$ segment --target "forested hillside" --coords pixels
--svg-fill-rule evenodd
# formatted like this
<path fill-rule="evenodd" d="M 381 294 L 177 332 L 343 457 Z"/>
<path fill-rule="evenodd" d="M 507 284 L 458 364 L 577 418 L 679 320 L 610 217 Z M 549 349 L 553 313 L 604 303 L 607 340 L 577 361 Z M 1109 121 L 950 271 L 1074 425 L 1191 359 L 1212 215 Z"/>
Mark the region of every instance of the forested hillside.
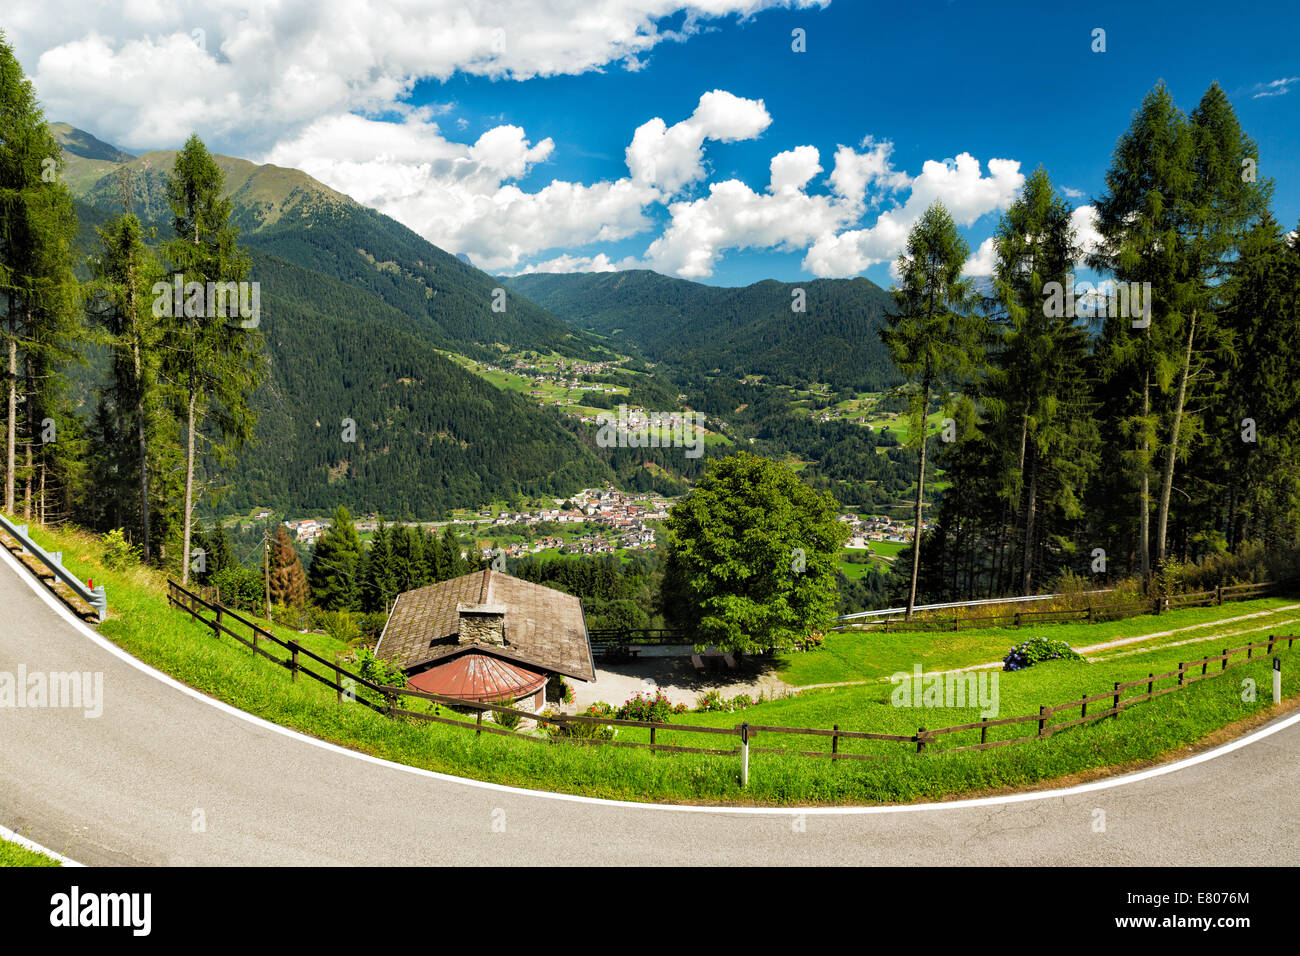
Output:
<path fill-rule="evenodd" d="M 323 511 L 341 504 L 398 518 L 429 516 L 453 507 L 484 503 L 505 494 L 560 494 L 614 477 L 601 452 L 580 440 L 573 425 L 514 394 L 500 391 L 439 355 L 437 348 L 495 357 L 499 344 L 579 355 L 595 354 L 588 339 L 521 296 L 506 294 L 503 312 L 492 309 L 497 281 L 397 224 L 297 172 L 216 155 L 241 241 L 251 252 L 251 277 L 259 282 L 268 374 L 249 400 L 257 413 L 255 439 L 226 464 L 204 461 L 226 493 L 197 503 L 202 512 L 270 507 L 284 511 Z M 170 231 L 164 181 L 177 154 L 157 151 L 134 159 L 80 131 L 57 123 L 52 129 L 64 147 L 78 218 L 78 262 L 97 252 L 97 230 L 128 205 L 157 236 Z M 83 413 L 90 416 L 107 361 L 102 349 L 87 344 L 88 365 L 72 371 Z M 355 441 L 344 441 L 345 419 L 355 423 Z"/>
<path fill-rule="evenodd" d="M 756 374 L 778 384 L 829 383 L 871 392 L 897 384 L 900 379 L 877 334 L 890 300 L 886 292 L 866 278 L 785 283 L 768 280 L 740 288 L 713 287 L 644 270 L 600 273 L 524 275 L 505 281 L 540 305 L 580 327 L 609 336 L 613 347 L 635 347 L 650 361 L 667 363 L 697 384 L 701 374 L 715 370 L 734 379 Z M 795 311 L 797 289 L 803 292 L 803 311 Z"/>

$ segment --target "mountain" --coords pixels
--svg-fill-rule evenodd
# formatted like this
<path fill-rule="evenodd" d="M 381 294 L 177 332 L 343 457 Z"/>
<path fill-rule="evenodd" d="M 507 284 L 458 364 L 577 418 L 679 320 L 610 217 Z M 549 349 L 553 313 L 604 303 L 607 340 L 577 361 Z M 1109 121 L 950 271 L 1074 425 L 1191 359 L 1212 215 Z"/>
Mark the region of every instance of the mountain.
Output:
<path fill-rule="evenodd" d="M 487 357 L 495 345 L 556 351 L 577 357 L 602 350 L 593 338 L 576 333 L 570 326 L 527 299 L 506 300 L 504 312 L 493 312 L 494 292 L 501 282 L 428 242 L 410 229 L 295 170 L 217 154 L 214 158 L 225 174 L 225 194 L 232 199 L 234 223 L 240 228 L 242 244 L 366 289 L 427 326 L 430 336 L 443 345 Z M 68 152 L 65 179 L 74 195 L 89 205 L 115 214 L 123 208 L 123 176 L 130 208 L 144 221 L 165 225 L 170 219 L 165 197 L 165 179 L 174 162 L 176 151 L 153 151 L 118 162 L 88 158 L 76 149 L 82 137 L 100 141 L 68 126 L 70 133 L 58 134 Z"/>
<path fill-rule="evenodd" d="M 261 322 L 270 372 L 253 399 L 259 413 L 256 444 L 240 455 L 223 509 L 241 511 L 260 505 L 293 512 L 323 512 L 341 503 L 360 513 L 377 511 L 394 518 L 431 517 L 452 507 L 477 505 L 515 493 L 560 495 L 611 477 L 608 462 L 557 413 L 495 388 L 439 354 L 439 348 L 482 357 L 499 356 L 501 347 L 604 356 L 594 337 L 580 332 L 520 295 L 507 294 L 505 312 L 492 311 L 495 290 L 503 284 L 395 222 L 296 170 L 215 156 L 226 175 L 226 190 L 261 292 Z M 163 190 L 175 152 L 161 151 L 132 156 L 64 123 L 52 128 L 65 148 L 65 181 L 78 201 L 83 254 L 97 248 L 93 227 L 122 212 L 124 196 L 132 209 L 163 238 L 171 234 Z M 343 419 L 356 422 L 356 442 L 343 441 Z"/>
<path fill-rule="evenodd" d="M 774 383 L 799 384 L 817 381 L 873 392 L 897 383 L 900 378 L 877 333 L 892 297 L 865 277 L 788 283 L 767 280 L 741 288 L 715 287 L 642 270 L 576 274 L 530 274 L 502 280 L 512 288 L 576 326 L 600 334 L 616 349 L 633 348 L 650 361 L 665 363 L 689 375 L 707 374 L 715 370 L 737 378 L 757 374 Z M 805 312 L 793 311 L 797 290 L 802 290 Z"/>

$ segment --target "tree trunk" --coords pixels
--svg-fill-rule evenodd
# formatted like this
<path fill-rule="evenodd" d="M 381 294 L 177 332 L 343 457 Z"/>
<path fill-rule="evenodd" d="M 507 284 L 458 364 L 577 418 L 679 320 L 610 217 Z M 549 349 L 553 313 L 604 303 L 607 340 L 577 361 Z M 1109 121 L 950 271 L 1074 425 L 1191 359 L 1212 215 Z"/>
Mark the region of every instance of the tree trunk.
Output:
<path fill-rule="evenodd" d="M 912 567 L 908 601 L 905 619 L 911 619 L 915 604 L 919 571 L 923 492 L 926 457 L 926 439 L 925 426 L 928 413 L 928 403 L 930 391 L 930 377 L 928 374 L 923 381 L 922 410 L 920 429 L 920 448 L 914 528 Z"/>
<path fill-rule="evenodd" d="M 145 565 L 151 564 L 151 529 L 148 487 L 148 473 L 143 373 L 142 366 L 140 331 L 137 324 L 138 318 L 134 271 L 128 267 L 128 311 L 132 333 L 132 346 L 136 393 L 136 408 L 138 441 L 140 461 L 140 484 L 142 535 L 142 555 Z"/>
<path fill-rule="evenodd" d="M 194 437 L 196 402 L 196 394 L 192 386 L 189 395 L 187 421 L 187 444 L 185 494 L 183 528 L 182 575 L 182 586 L 187 586 L 189 582 L 192 506 L 194 467 L 194 454 L 195 442 Z"/>
<path fill-rule="evenodd" d="M 1029 482 L 1027 490 L 1024 547 L 1024 558 L 1021 594 L 1028 595 L 1032 593 L 1033 561 L 1035 537 L 1037 457 L 1032 446 L 1029 451 Z"/>
<path fill-rule="evenodd" d="M 15 514 L 16 420 L 17 362 L 16 324 L 12 310 L 12 297 L 10 295 L 8 375 L 7 416 L 5 510 L 11 515 Z"/>
<path fill-rule="evenodd" d="M 1139 568 L 1144 583 L 1148 581 L 1150 570 L 1150 520 L 1149 509 L 1150 483 L 1148 458 L 1150 447 L 1146 431 L 1146 419 L 1150 414 L 1149 371 L 1145 374 L 1142 394 L 1143 402 L 1143 431 L 1139 504 L 1139 525 L 1138 558 Z"/>
<path fill-rule="evenodd" d="M 1191 317 L 1180 381 L 1173 414 L 1173 418 L 1160 495 L 1156 549 L 1157 562 L 1163 562 L 1166 552 L 1166 542 L 1170 502 L 1181 423 L 1189 375 L 1197 313 L 1193 310 Z"/>

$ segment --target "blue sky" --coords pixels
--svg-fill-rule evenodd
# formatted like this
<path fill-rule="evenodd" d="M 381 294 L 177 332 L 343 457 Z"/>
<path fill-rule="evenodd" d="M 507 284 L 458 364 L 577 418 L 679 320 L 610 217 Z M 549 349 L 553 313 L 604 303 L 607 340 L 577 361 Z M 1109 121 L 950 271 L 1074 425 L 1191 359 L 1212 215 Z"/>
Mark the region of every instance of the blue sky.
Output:
<path fill-rule="evenodd" d="M 20 8 L 8 30 L 51 115 L 130 149 L 174 145 L 192 127 L 222 151 L 297 166 L 494 272 L 637 265 L 720 285 L 861 273 L 883 284 L 921 198 L 950 200 L 975 256 L 1022 178 L 1041 163 L 1080 208 L 1101 191 L 1111 151 L 1143 96 L 1162 78 L 1186 111 L 1216 79 L 1227 91 L 1246 130 L 1259 143 L 1259 171 L 1277 182 L 1274 213 L 1290 228 L 1300 219 L 1300 14 L 1294 4 L 849 3 L 795 9 L 748 0 L 712 4 L 747 9 L 750 15 L 691 16 L 660 0 L 602 0 L 496 5 L 465 20 L 458 3 L 371 14 L 341 1 L 273 15 L 194 3 L 184 16 L 144 23 L 139 11 L 55 30 Z M 165 65 L 181 47 L 212 58 L 208 87 L 180 88 L 169 112 L 148 72 L 153 58 Z M 838 191 L 831 180 L 841 146 L 851 151 L 842 165 L 869 171 Z M 773 157 L 785 153 L 789 171 L 783 197 L 768 188 Z M 625 151 L 643 133 L 646 138 L 637 169 Z M 805 30 L 806 52 L 790 49 L 795 29 Z M 1093 52 L 1095 28 L 1105 29 L 1105 52 Z"/>

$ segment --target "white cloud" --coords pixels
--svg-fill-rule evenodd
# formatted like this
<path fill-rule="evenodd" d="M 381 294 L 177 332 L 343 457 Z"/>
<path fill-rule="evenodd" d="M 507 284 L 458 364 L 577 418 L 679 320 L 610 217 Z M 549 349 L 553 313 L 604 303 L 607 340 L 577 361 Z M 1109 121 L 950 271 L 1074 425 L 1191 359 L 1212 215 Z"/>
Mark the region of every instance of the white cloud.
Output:
<path fill-rule="evenodd" d="M 814 175 L 823 171 L 819 161 L 819 151 L 813 146 L 801 146 L 792 150 L 780 153 L 773 157 L 770 163 L 771 175 L 769 189 L 773 194 L 783 191 L 802 191 Z"/>
<path fill-rule="evenodd" d="M 942 201 L 958 225 L 969 226 L 982 215 L 1008 208 L 1025 180 L 1018 161 L 1003 159 L 988 160 L 989 175 L 982 175 L 979 161 L 967 153 L 962 153 L 954 160 L 924 162 L 920 176 L 910 182 L 911 191 L 907 200 L 901 207 L 883 212 L 871 227 L 821 235 L 805 255 L 804 266 L 818 276 L 838 277 L 855 275 L 872 265 L 892 260 L 904 250 L 909 230 L 934 201 Z"/>
<path fill-rule="evenodd" d="M 1080 248 L 1081 252 L 1079 264 L 1084 264 L 1087 256 L 1095 252 L 1098 248 L 1102 238 L 1096 227 L 1097 214 L 1095 208 L 1089 204 L 1075 208 L 1071 213 L 1070 224 L 1076 234 L 1076 241 Z"/>
<path fill-rule="evenodd" d="M 974 254 L 965 264 L 962 271 L 963 275 L 970 277 L 985 277 L 993 275 L 996 262 L 996 241 L 994 237 L 989 237 L 982 242 Z"/>
<path fill-rule="evenodd" d="M 1254 85 L 1252 98 L 1265 98 L 1285 95 L 1289 92 L 1291 85 L 1300 82 L 1300 77 L 1289 77 L 1272 80 L 1268 82 Z"/>
<path fill-rule="evenodd" d="M 1063 187 L 1062 190 L 1063 194 L 1068 198 L 1077 200 L 1083 198 L 1085 194 L 1083 191 L 1069 187 Z"/>
<path fill-rule="evenodd" d="M 659 117 L 649 120 L 637 129 L 625 155 L 628 168 L 634 181 L 658 187 L 673 195 L 688 184 L 704 178 L 703 145 L 706 139 L 727 142 L 754 138 L 767 128 L 772 120 L 762 101 L 742 98 L 722 90 L 713 90 L 702 95 L 691 117 L 670 127 Z"/>
<path fill-rule="evenodd" d="M 321 119 L 293 139 L 279 144 L 264 158 L 268 163 L 299 168 L 328 185 L 392 217 L 449 252 L 465 252 L 478 267 L 491 271 L 517 267 L 523 258 L 550 248 L 623 239 L 651 226 L 642 208 L 658 199 L 658 191 L 625 178 L 586 185 L 556 179 L 536 192 L 526 192 L 512 182 L 552 155 L 554 146 L 549 137 L 532 146 L 521 128 L 508 124 L 488 130 L 470 145 L 446 139 L 437 125 L 413 114 L 401 122 L 384 122 L 348 114 Z"/>
<path fill-rule="evenodd" d="M 846 146 L 839 146 L 836 155 L 834 168 L 829 178 L 832 190 L 839 196 L 854 203 L 864 203 L 867 189 L 872 186 L 879 187 L 883 192 L 876 199 L 877 203 L 884 194 L 906 188 L 911 179 L 904 173 L 893 169 L 890 160 L 893 144 L 887 141 L 877 142 L 870 136 L 866 136 L 860 145 L 866 151 L 859 153 Z"/>
<path fill-rule="evenodd" d="M 521 275 L 540 273 L 559 273 L 604 272 L 640 268 L 644 268 L 644 264 L 632 256 L 616 262 L 603 252 L 594 256 L 573 256 L 564 254 L 548 260 L 528 265 L 514 274 Z"/>
<path fill-rule="evenodd" d="M 4 27 L 50 116 L 92 129 L 98 136 L 129 149 L 170 145 L 193 129 L 218 149 L 239 144 L 246 153 L 260 151 L 324 117 L 340 113 L 401 111 L 417 79 L 444 80 L 457 73 L 516 79 L 580 74 L 618 64 L 637 70 L 659 43 L 684 41 L 714 20 L 779 7 L 824 6 L 824 0 L 541 0 L 525 4 L 465 3 L 460 0 L 367 4 L 344 0 L 286 0 L 273 4 L 249 0 L 131 0 L 123 4 L 86 4 L 77 0 L 13 0 L 5 5 Z M 682 9 L 688 14 L 675 32 L 659 25 Z"/>
<path fill-rule="evenodd" d="M 867 155 L 840 146 L 829 180 L 833 188 L 830 195 L 808 193 L 805 187 L 822 170 L 819 153 L 813 146 L 801 146 L 778 154 L 771 159 L 768 191 L 760 194 L 736 179 L 710 184 L 708 195 L 691 201 L 674 202 L 669 206 L 670 222 L 663 234 L 650 245 L 645 258 L 657 269 L 690 278 L 710 277 L 722 253 L 727 249 L 772 248 L 788 251 L 802 249 L 861 217 L 866 183 L 878 180 L 890 183 L 898 181 L 888 164 L 889 144 L 873 144 L 867 140 Z"/>

